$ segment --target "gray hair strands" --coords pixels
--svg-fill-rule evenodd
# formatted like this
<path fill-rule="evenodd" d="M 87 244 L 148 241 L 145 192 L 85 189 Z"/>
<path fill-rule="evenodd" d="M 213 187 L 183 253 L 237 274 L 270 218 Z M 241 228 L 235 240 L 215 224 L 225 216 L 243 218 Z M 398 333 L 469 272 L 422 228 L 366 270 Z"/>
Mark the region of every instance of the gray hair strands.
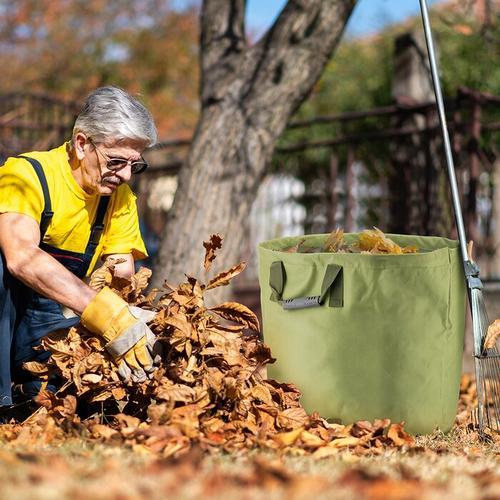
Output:
<path fill-rule="evenodd" d="M 132 140 L 143 143 L 147 147 L 157 143 L 157 131 L 151 114 L 140 102 L 121 89 L 113 86 L 99 87 L 88 95 L 82 109 L 75 122 L 73 130 L 73 137 L 80 131 L 97 142 Z"/>

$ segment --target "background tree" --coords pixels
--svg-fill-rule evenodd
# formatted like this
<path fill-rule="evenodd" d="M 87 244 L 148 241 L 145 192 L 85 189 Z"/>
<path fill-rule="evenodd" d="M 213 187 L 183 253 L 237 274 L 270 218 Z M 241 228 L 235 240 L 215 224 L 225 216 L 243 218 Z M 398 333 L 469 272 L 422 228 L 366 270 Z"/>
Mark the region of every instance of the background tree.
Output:
<path fill-rule="evenodd" d="M 292 112 L 298 119 L 339 112 L 366 109 L 391 103 L 393 38 L 402 31 L 422 28 L 419 16 L 364 39 L 343 38 L 334 58 L 328 58 L 338 41 L 354 2 L 290 2 L 272 28 L 254 44 L 245 33 L 243 1 L 206 2 L 203 8 L 201 45 L 198 41 L 200 1 L 181 11 L 167 0 L 123 0 L 114 3 L 101 0 L 18 0 L 0 3 L 0 62 L 2 69 L 0 92 L 15 90 L 37 90 L 78 100 L 97 85 L 114 84 L 140 95 L 153 112 L 162 139 L 191 137 L 200 118 L 170 225 L 166 229 L 160 258 L 158 278 L 198 267 L 200 242 L 212 229 L 225 234 L 229 243 L 238 248 L 249 208 L 276 143 Z M 491 62 L 497 59 L 498 21 L 487 7 L 481 20 L 469 14 L 471 4 L 491 5 L 489 1 L 437 3 L 432 14 L 433 27 L 439 43 L 445 93 L 452 96 L 460 84 L 497 94 L 500 87 L 500 67 Z M 281 173 L 285 169 L 306 183 L 317 179 L 329 167 L 329 150 L 315 149 L 290 157 L 276 155 Z M 367 120 L 362 123 L 289 130 L 279 138 L 282 143 L 319 139 L 384 127 L 386 123 Z M 357 150 L 362 157 L 375 159 L 374 173 L 366 183 L 377 183 L 388 163 L 387 144 L 373 142 Z M 380 203 L 374 202 L 363 225 L 378 223 Z M 203 76 L 200 100 L 198 90 L 200 55 Z M 339 164 L 344 166 L 346 151 L 340 151 Z"/>
<path fill-rule="evenodd" d="M 271 159 L 278 138 L 285 128 L 290 117 L 306 97 L 321 74 L 340 38 L 350 14 L 355 4 L 355 0 L 301 0 L 289 1 L 274 24 L 262 38 L 252 45 L 248 44 L 245 32 L 245 0 L 206 0 L 202 3 L 200 50 L 201 82 L 201 113 L 186 162 L 180 173 L 179 185 L 158 255 L 156 279 L 165 276 L 174 283 L 182 278 L 182 271 L 199 274 L 203 249 L 198 241 L 212 232 L 218 232 L 226 237 L 221 262 L 232 262 L 237 260 L 251 206 L 261 180 Z"/>
<path fill-rule="evenodd" d="M 401 34 L 411 32 L 422 33 L 421 17 L 417 15 L 405 21 L 386 28 L 376 35 L 343 40 L 307 99 L 294 116 L 294 120 L 306 120 L 319 116 L 354 111 L 361 111 L 391 104 L 392 100 L 391 92 L 395 46 L 394 41 Z M 498 40 L 500 36 L 500 22 L 487 12 L 494 12 L 489 2 L 457 2 L 436 4 L 431 11 L 432 28 L 439 48 L 442 83 L 445 96 L 454 97 L 461 86 L 497 95 L 500 90 L 500 65 L 490 63 L 498 59 Z M 275 171 L 286 172 L 303 181 L 306 188 L 304 196 L 296 201 L 304 205 L 308 214 L 315 214 L 318 223 L 311 217 L 306 219 L 306 232 L 323 232 L 330 229 L 324 225 L 327 218 L 322 213 L 329 208 L 321 198 L 310 196 L 308 188 L 319 179 L 328 179 L 331 149 L 321 148 L 285 155 L 275 155 L 273 165 Z M 330 139 L 344 135 L 355 135 L 394 127 L 385 120 L 371 118 L 347 123 L 337 122 L 311 127 L 286 130 L 279 142 L 280 146 L 317 140 Z M 361 179 L 368 185 L 379 185 L 381 178 L 387 179 L 391 170 L 391 152 L 388 141 L 366 141 L 356 146 L 357 161 L 362 161 L 365 167 Z M 368 227 L 375 224 L 387 230 L 387 203 L 376 196 L 360 200 L 364 208 L 362 218 L 357 221 L 360 227 Z M 498 143 L 498 131 L 482 131 L 484 149 L 494 148 Z M 348 152 L 346 146 L 335 149 L 342 176 Z M 498 108 L 488 109 L 484 121 L 498 121 Z M 412 148 L 402 140 L 398 146 L 409 155 Z M 448 192 L 447 182 L 441 188 L 445 197 Z M 477 12 L 477 6 L 485 4 L 484 13 Z M 343 202 L 345 193 L 339 193 L 339 201 Z M 448 215 L 451 225 L 453 221 L 451 211 Z"/>
<path fill-rule="evenodd" d="M 115 2 L 103 0 L 16 0 L 16 2 L 0 2 L 0 65 L 2 69 L 0 92 L 23 91 L 37 91 L 81 101 L 88 92 L 101 85 L 113 84 L 139 95 L 153 111 L 161 136 L 190 136 L 198 116 L 198 68 L 196 61 L 198 50 L 198 10 L 195 6 L 183 10 L 173 9 L 168 0 L 122 0 Z"/>

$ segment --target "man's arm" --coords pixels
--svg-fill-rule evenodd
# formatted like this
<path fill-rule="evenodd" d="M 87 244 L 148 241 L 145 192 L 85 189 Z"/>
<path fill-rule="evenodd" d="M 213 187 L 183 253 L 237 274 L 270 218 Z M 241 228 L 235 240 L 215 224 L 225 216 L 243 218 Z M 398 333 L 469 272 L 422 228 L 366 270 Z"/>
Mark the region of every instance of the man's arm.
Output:
<path fill-rule="evenodd" d="M 92 289 L 51 256 L 38 247 L 40 235 L 38 223 L 29 216 L 13 213 L 2 213 L 0 217 L 0 250 L 4 254 L 8 271 L 16 278 L 37 292 L 69 308 L 81 316 L 81 322 L 90 331 L 104 338 L 107 342 L 106 348 L 118 365 L 120 375 L 125 379 L 140 382 L 146 379 L 146 374 L 154 371 L 152 354 L 154 342 L 154 337 L 141 315 L 135 314 L 124 300 L 106 286 L 99 293 Z M 122 271 L 130 271 L 130 267 L 125 266 Z"/>
<path fill-rule="evenodd" d="M 29 216 L 15 213 L 2 213 L 0 217 L 0 249 L 4 255 L 8 270 L 13 276 L 37 292 L 69 308 L 80 315 L 97 293 L 51 256 L 39 248 L 40 232 L 38 223 Z"/>

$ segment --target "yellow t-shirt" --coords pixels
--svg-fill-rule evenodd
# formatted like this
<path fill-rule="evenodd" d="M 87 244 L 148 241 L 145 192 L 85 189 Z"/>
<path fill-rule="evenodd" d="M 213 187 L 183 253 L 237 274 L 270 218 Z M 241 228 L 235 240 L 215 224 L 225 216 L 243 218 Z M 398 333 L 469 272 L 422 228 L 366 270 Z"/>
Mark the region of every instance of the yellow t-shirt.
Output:
<path fill-rule="evenodd" d="M 91 226 L 95 218 L 100 196 L 87 194 L 78 184 L 72 174 L 67 158 L 67 143 L 50 151 L 25 153 L 25 155 L 39 161 L 43 168 L 48 186 L 52 207 L 54 214 L 43 239 L 44 243 L 57 248 L 84 254 L 90 235 Z M 104 230 L 87 274 L 91 273 L 99 257 L 105 255 L 121 253 L 131 253 L 136 260 L 147 256 L 147 252 L 140 233 L 135 196 L 128 185 L 122 183 L 112 195 L 106 213 Z M 40 223 L 44 205 L 43 191 L 35 170 L 27 160 L 20 158 L 9 158 L 4 165 L 0 167 L 0 213 L 13 212 L 28 215 Z"/>

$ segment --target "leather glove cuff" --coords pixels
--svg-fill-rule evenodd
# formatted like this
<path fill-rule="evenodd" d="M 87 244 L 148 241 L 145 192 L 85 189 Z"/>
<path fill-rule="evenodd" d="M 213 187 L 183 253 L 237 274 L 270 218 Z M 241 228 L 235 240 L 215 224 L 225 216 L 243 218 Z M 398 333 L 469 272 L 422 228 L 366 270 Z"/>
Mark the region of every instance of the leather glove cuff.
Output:
<path fill-rule="evenodd" d="M 122 311 L 123 309 L 128 307 L 128 304 L 108 287 L 104 287 L 85 308 L 81 316 L 81 322 L 83 326 L 92 332 L 102 336 L 107 332 L 115 319 Z"/>

